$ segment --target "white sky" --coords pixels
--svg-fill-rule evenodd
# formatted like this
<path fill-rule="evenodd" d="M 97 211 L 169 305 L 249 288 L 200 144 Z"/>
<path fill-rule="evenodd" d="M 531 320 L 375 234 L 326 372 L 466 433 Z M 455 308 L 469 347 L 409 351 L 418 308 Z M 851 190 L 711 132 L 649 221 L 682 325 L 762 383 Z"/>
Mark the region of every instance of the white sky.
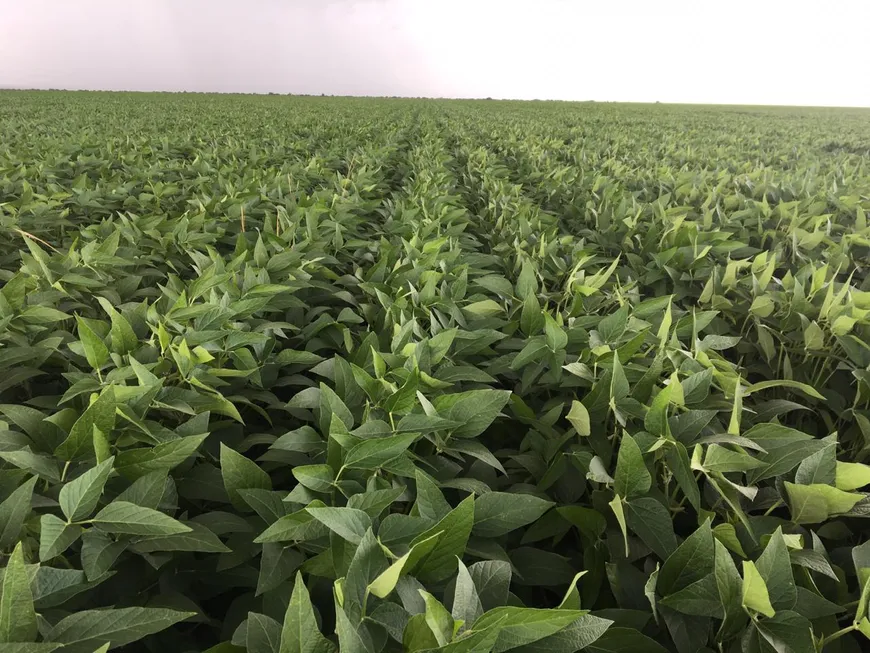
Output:
<path fill-rule="evenodd" d="M 263 0 L 0 0 L 0 87 L 263 92 L 632 101 L 870 106 L 870 0 L 600 0 Z"/>

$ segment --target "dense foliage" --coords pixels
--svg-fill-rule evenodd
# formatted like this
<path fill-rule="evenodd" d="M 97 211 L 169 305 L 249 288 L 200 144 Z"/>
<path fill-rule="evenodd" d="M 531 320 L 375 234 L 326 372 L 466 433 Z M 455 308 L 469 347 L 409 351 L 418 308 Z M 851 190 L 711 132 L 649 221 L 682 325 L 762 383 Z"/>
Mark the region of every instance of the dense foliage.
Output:
<path fill-rule="evenodd" d="M 0 648 L 3 652 L 192 651 L 267 653 L 491 652 L 826 652 L 866 650 L 870 635 L 870 494 L 870 310 L 870 114 L 861 111 L 532 103 L 3 92 L 0 96 L 0 493 Z"/>

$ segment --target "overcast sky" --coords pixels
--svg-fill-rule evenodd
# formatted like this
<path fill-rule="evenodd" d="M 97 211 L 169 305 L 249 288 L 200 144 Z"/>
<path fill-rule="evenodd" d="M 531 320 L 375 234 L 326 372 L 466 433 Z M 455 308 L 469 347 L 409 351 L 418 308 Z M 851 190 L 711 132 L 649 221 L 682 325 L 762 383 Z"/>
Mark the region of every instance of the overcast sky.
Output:
<path fill-rule="evenodd" d="M 395 0 L 0 0 L 0 87 L 247 92 L 593 100 L 870 106 L 870 0 L 847 0 Z"/>

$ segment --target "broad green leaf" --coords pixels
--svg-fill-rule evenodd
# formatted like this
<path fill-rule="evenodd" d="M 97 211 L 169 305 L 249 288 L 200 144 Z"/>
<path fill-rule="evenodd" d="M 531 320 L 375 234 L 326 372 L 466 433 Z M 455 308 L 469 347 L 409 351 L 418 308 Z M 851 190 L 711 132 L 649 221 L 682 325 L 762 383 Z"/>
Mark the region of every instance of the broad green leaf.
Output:
<path fill-rule="evenodd" d="M 100 646 L 109 643 L 111 648 L 121 647 L 167 628 L 196 614 L 160 608 L 133 607 L 126 608 L 79 611 L 62 619 L 51 628 L 46 635 L 47 640 L 64 644 L 63 650 L 72 653 L 89 653 Z"/>
<path fill-rule="evenodd" d="M 785 610 L 777 612 L 772 618 L 756 621 L 756 627 L 767 642 L 777 651 L 787 651 L 791 653 L 815 653 L 816 649 L 813 638 L 811 623 L 804 617 L 792 611 Z"/>
<path fill-rule="evenodd" d="M 61 488 L 59 496 L 60 507 L 69 522 L 79 521 L 88 517 L 96 507 L 112 469 L 115 458 L 112 457 L 92 468 L 74 480 L 66 484 Z"/>
<path fill-rule="evenodd" d="M 303 581 L 301 574 L 297 572 L 290 601 L 285 614 L 281 632 L 279 653 L 331 653 L 335 647 L 320 633 L 308 591 Z"/>
<path fill-rule="evenodd" d="M 0 587 L 0 642 L 29 642 L 37 638 L 37 616 L 35 611 L 32 592 L 25 565 L 21 543 L 18 543 L 8 560 Z M 5 643 L 1 648 L 6 649 Z"/>
<path fill-rule="evenodd" d="M 605 634 L 613 622 L 607 619 L 585 614 L 555 634 L 525 645 L 512 649 L 518 653 L 564 653 L 576 651 L 590 647 Z"/>
<path fill-rule="evenodd" d="M 120 474 L 132 480 L 136 480 L 147 474 L 160 471 L 166 473 L 180 465 L 196 452 L 207 437 L 208 433 L 199 435 L 192 435 L 157 444 L 156 446 L 130 449 L 118 453 L 115 464 L 115 470 Z"/>
<path fill-rule="evenodd" d="M 775 612 L 774 608 L 772 607 L 766 583 L 752 561 L 743 561 L 742 605 L 747 608 L 754 610 L 768 617 L 774 616 Z"/>
<path fill-rule="evenodd" d="M 498 537 L 535 521 L 541 517 L 554 503 L 529 494 L 494 492 L 488 492 L 477 498 L 475 502 L 473 533 L 478 536 L 490 538 Z"/>
<path fill-rule="evenodd" d="M 468 569 L 462 561 L 458 559 L 458 573 L 455 585 L 451 613 L 455 620 L 463 622 L 465 630 L 476 621 L 484 612 L 474 581 Z"/>
<path fill-rule="evenodd" d="M 835 475 L 835 484 L 837 489 L 847 491 L 858 489 L 870 484 L 870 465 L 837 461 Z"/>
<path fill-rule="evenodd" d="M 34 487 L 38 479 L 35 477 L 31 477 L 9 495 L 0 506 L 0 549 L 9 550 L 18 540 L 24 521 L 31 510 L 31 504 Z"/>
<path fill-rule="evenodd" d="M 745 472 L 763 466 L 764 463 L 741 451 L 734 451 L 725 447 L 715 443 L 707 444 L 703 465 L 706 470 L 724 473 L 739 472 Z"/>
<path fill-rule="evenodd" d="M 323 464 L 318 464 L 314 465 L 305 465 L 294 467 L 292 470 L 293 475 L 300 484 L 309 489 L 316 492 L 328 492 L 333 488 L 334 476 L 333 470 L 329 465 Z"/>
<path fill-rule="evenodd" d="M 680 590 L 711 574 L 714 568 L 714 544 L 710 521 L 706 521 L 691 535 L 669 556 L 660 569 L 657 582 L 657 588 L 660 595 L 667 596 Z"/>
<path fill-rule="evenodd" d="M 82 536 L 81 560 L 83 569 L 88 580 L 92 581 L 104 575 L 128 546 L 123 542 L 117 542 L 108 535 L 103 533 L 96 529 L 87 529 Z"/>
<path fill-rule="evenodd" d="M 581 402 L 574 400 L 571 405 L 571 408 L 566 417 L 572 425 L 579 436 L 589 436 L 591 433 L 591 428 L 589 412 Z"/>
<path fill-rule="evenodd" d="M 191 529 L 180 522 L 158 511 L 122 501 L 117 500 L 104 507 L 91 521 L 98 529 L 111 533 L 134 535 L 169 535 L 189 532 Z"/>
<path fill-rule="evenodd" d="M 344 462 L 345 467 L 351 469 L 376 469 L 391 460 L 401 455 L 413 442 L 419 438 L 419 433 L 408 433 L 388 437 L 365 440 L 356 445 L 348 452 Z"/>
<path fill-rule="evenodd" d="M 810 385 L 792 380 L 770 380 L 755 383 L 750 385 L 744 389 L 744 395 L 747 396 L 753 393 L 770 388 L 778 387 L 782 387 L 799 390 L 812 397 L 824 401 L 826 398 Z"/>
<path fill-rule="evenodd" d="M 771 603 L 775 609 L 792 609 L 796 600 L 796 591 L 790 558 L 785 540 L 779 527 L 771 536 L 762 554 L 756 562 L 757 570 L 763 578 L 769 593 Z"/>
<path fill-rule="evenodd" d="M 424 615 L 426 623 L 433 634 L 439 646 L 445 646 L 452 640 L 454 631 L 454 621 L 452 616 L 440 602 L 428 592 L 420 589 L 420 593 L 424 600 L 425 604 L 425 611 Z"/>
<path fill-rule="evenodd" d="M 220 541 L 218 537 L 204 525 L 194 522 L 185 522 L 181 524 L 191 529 L 187 532 L 143 538 L 137 541 L 134 548 L 136 552 L 147 553 L 162 551 L 183 551 L 209 553 L 227 553 L 231 550 Z"/>
<path fill-rule="evenodd" d="M 415 653 L 418 651 L 428 651 L 443 650 L 427 622 L 425 614 L 414 614 L 408 621 L 404 630 L 402 638 L 402 650 L 408 653 Z M 344 653 L 344 648 L 340 649 Z"/>
<path fill-rule="evenodd" d="M 255 539 L 255 543 L 281 542 L 288 541 L 305 541 L 327 536 L 330 530 L 326 525 L 317 519 L 305 509 L 303 509 L 280 518 L 273 523 Z M 318 501 L 316 505 L 323 506 L 322 502 Z"/>
<path fill-rule="evenodd" d="M 573 610 L 524 608 L 520 607 L 505 606 L 489 610 L 473 623 L 472 631 L 483 630 L 492 625 L 500 624 L 500 632 L 493 649 L 495 653 L 530 644 L 556 633 L 584 615 L 585 611 Z"/>
<path fill-rule="evenodd" d="M 281 626 L 277 621 L 265 615 L 254 612 L 248 612 L 246 623 L 246 646 L 248 653 L 278 653 L 281 631 Z"/>
<path fill-rule="evenodd" d="M 470 495 L 436 524 L 419 535 L 412 541 L 412 545 L 419 543 L 439 533 L 441 536 L 429 554 L 424 557 L 417 566 L 416 576 L 423 582 L 438 582 L 453 574 L 456 568 L 456 558 L 463 555 L 474 523 L 475 515 L 475 506 L 474 495 Z"/>
<path fill-rule="evenodd" d="M 86 321 L 77 315 L 76 317 L 79 339 L 84 350 L 88 363 L 95 371 L 100 370 L 109 358 L 109 351 L 104 342 L 102 337 L 96 333 Z"/>
<path fill-rule="evenodd" d="M 307 511 L 312 517 L 338 535 L 352 544 L 358 544 L 367 531 L 371 526 L 371 519 L 364 511 L 345 507 L 308 507 Z"/>
<path fill-rule="evenodd" d="M 621 440 L 614 478 L 614 489 L 616 493 L 629 501 L 636 497 L 645 496 L 651 487 L 651 476 L 644 462 L 642 452 L 633 438 L 629 434 L 624 433 Z"/>
<path fill-rule="evenodd" d="M 451 430 L 452 437 L 463 438 L 469 438 L 478 436 L 489 427 L 510 399 L 511 392 L 507 390 L 489 390 L 474 390 L 453 395 L 448 395 L 450 403 L 446 418 L 462 425 Z M 441 414 L 440 404 L 436 400 L 435 406 Z"/>
<path fill-rule="evenodd" d="M 401 576 L 411 570 L 432 551 L 437 544 L 442 534 L 438 533 L 418 542 L 411 547 L 407 553 L 402 556 L 370 583 L 368 588 L 371 593 L 380 598 L 385 598 L 393 591 Z"/>
<path fill-rule="evenodd" d="M 478 562 L 471 565 L 468 570 L 478 594 L 483 610 L 489 610 L 507 603 L 512 575 L 511 565 L 508 561 L 492 560 Z"/>
<path fill-rule="evenodd" d="M 82 532 L 82 528 L 78 525 L 70 524 L 51 514 L 43 514 L 40 519 L 40 533 L 39 556 L 40 560 L 45 562 L 62 553 L 78 539 Z"/>
<path fill-rule="evenodd" d="M 259 489 L 272 490 L 272 484 L 270 476 L 254 462 L 222 443 L 220 449 L 220 458 L 221 472 L 225 489 L 236 509 L 246 510 L 246 505 L 244 501 L 238 494 L 239 489 Z"/>
<path fill-rule="evenodd" d="M 629 544 L 627 530 L 627 525 L 624 508 L 623 501 L 618 493 L 609 503 L 610 506 L 616 518 L 623 536 L 626 557 L 630 556 Z"/>
<path fill-rule="evenodd" d="M 793 522 L 797 524 L 809 524 L 827 521 L 830 517 L 848 512 L 865 496 L 861 494 L 845 492 L 829 485 L 820 484 L 804 485 L 793 484 L 785 481 L 785 486 L 788 497 L 789 505 Z"/>
<path fill-rule="evenodd" d="M 660 599 L 659 605 L 675 610 L 683 614 L 697 616 L 723 618 L 723 609 L 715 577 L 711 573 L 679 590 Z"/>
<path fill-rule="evenodd" d="M 677 542 L 669 512 L 661 503 L 654 499 L 647 497 L 643 497 L 626 503 L 626 518 L 628 527 L 638 535 L 647 547 L 654 551 L 663 560 L 667 559 L 677 547 Z"/>
<path fill-rule="evenodd" d="M 114 388 L 110 385 L 99 396 L 84 412 L 73 425 L 68 436 L 55 450 L 55 455 L 62 460 L 69 461 L 75 460 L 93 452 L 93 436 L 95 428 L 104 434 L 109 434 L 114 427 L 117 407 Z"/>

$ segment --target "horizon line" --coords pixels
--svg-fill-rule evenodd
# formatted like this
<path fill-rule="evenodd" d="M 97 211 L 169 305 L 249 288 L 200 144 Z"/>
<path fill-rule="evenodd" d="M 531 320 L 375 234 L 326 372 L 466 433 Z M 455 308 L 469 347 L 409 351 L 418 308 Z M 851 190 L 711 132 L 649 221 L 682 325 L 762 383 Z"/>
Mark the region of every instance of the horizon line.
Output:
<path fill-rule="evenodd" d="M 321 93 L 308 93 L 265 91 L 222 91 L 118 89 L 62 88 L 58 87 L 44 88 L 0 85 L 0 92 L 33 92 L 127 94 L 208 95 L 241 96 L 331 98 L 340 99 L 450 100 L 455 101 L 542 102 L 553 102 L 583 104 L 620 104 L 731 107 L 800 108 L 835 109 L 870 109 L 870 105 L 777 104 L 756 103 L 668 101 L 664 100 L 617 100 L 538 98 L 518 98 L 473 96 L 391 95 L 352 95 Z"/>

